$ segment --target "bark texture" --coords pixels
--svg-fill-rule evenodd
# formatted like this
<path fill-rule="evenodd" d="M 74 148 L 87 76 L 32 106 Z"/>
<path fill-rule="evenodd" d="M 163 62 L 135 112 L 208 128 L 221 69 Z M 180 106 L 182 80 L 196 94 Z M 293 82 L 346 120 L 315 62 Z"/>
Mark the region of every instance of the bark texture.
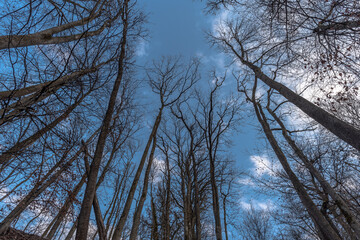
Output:
<path fill-rule="evenodd" d="M 280 93 L 284 97 L 300 109 L 306 114 L 320 124 L 339 138 L 347 143 L 356 149 L 360 151 L 360 130 L 356 128 L 348 123 L 338 118 L 321 108 L 291 90 L 284 85 L 272 79 L 262 72 L 261 69 L 254 64 L 246 60 L 243 54 L 239 54 L 229 42 L 224 40 L 224 42 L 231 50 L 242 63 L 248 67 L 254 72 L 255 76 L 267 85 Z"/>
<path fill-rule="evenodd" d="M 152 141 L 155 136 L 156 136 L 158 128 L 160 124 L 162 115 L 162 108 L 160 108 L 160 109 L 155 122 L 153 126 L 152 131 L 147 142 L 147 144 L 144 151 L 137 170 L 132 183 L 128 196 L 126 200 L 124 208 L 118 223 L 116 226 L 112 239 L 113 240 L 120 240 L 122 232 L 126 222 L 132 203 L 137 186 L 138 183 L 140 179 L 141 173 L 144 166 L 147 155 Z"/>
<path fill-rule="evenodd" d="M 289 164 L 285 155 L 278 144 L 273 134 L 260 105 L 256 101 L 255 96 L 256 82 L 255 85 L 252 100 L 257 118 L 262 127 L 265 134 L 272 148 L 279 160 L 282 166 L 289 178 L 301 201 L 307 210 L 315 225 L 323 237 L 324 240 L 341 240 L 341 237 L 337 233 L 337 231 L 332 228 L 330 224 L 322 214 L 310 197 L 304 187 L 295 174 L 292 170 Z"/>
<path fill-rule="evenodd" d="M 121 47 L 119 59 L 118 64 L 118 72 L 109 101 L 107 109 L 102 125 L 95 152 L 92 163 L 91 165 L 86 188 L 79 216 L 76 235 L 76 240 L 87 240 L 87 235 L 91 209 L 96 190 L 96 185 L 98 173 L 100 166 L 105 145 L 108 134 L 111 121 L 115 106 L 117 96 L 122 80 L 124 71 L 124 67 L 126 54 L 127 32 L 128 28 L 128 6 L 129 0 L 125 0 L 123 4 L 122 16 L 123 26 L 122 37 L 120 45 Z"/>

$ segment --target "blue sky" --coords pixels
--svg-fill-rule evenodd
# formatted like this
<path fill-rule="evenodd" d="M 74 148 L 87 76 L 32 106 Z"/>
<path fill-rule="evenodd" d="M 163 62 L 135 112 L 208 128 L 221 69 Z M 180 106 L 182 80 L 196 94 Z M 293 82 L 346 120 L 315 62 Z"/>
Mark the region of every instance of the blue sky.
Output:
<path fill-rule="evenodd" d="M 151 56 L 155 57 L 163 55 L 176 54 L 180 54 L 186 57 L 188 56 L 192 56 L 197 53 L 209 51 L 206 41 L 204 37 L 204 32 L 208 27 L 212 19 L 211 16 L 205 16 L 202 10 L 204 9 L 204 4 L 199 1 L 185 0 L 153 0 L 141 3 L 144 9 L 149 15 L 149 22 L 148 27 L 150 34 L 149 43 L 146 50 L 147 56 Z"/>
<path fill-rule="evenodd" d="M 219 16 L 205 14 L 205 6 L 204 2 L 189 0 L 153 0 L 151 1 L 143 1 L 139 2 L 143 9 L 148 15 L 148 19 L 149 23 L 147 27 L 149 31 L 149 38 L 138 46 L 138 63 L 142 65 L 146 64 L 157 58 L 167 55 L 181 55 L 185 58 L 189 58 L 194 56 L 201 57 L 203 69 L 202 78 L 203 84 L 207 84 L 208 70 L 215 68 L 221 71 L 225 70 L 227 61 L 225 55 L 215 48 L 211 47 L 206 36 L 206 32 L 211 31 L 214 23 Z M 255 167 L 250 160 L 250 155 L 256 155 L 254 148 L 259 142 L 255 139 L 259 136 L 254 126 L 257 124 L 252 118 L 248 118 L 239 128 L 240 132 L 235 133 L 233 139 L 234 144 L 231 148 L 231 154 L 237 165 L 243 170 Z M 229 88 L 236 89 L 236 84 L 234 79 L 228 78 L 225 83 Z"/>
<path fill-rule="evenodd" d="M 202 58 L 202 74 L 201 84 L 207 85 L 210 81 L 208 71 L 215 68 L 220 72 L 224 72 L 229 62 L 225 55 L 209 43 L 206 32 L 213 31 L 214 26 L 222 17 L 226 16 L 226 12 L 221 11 L 216 15 L 212 15 L 206 14 L 205 3 L 200 1 L 186 0 L 154 0 L 139 2 L 143 9 L 148 15 L 148 21 L 147 28 L 149 31 L 149 37 L 147 41 L 142 43 L 138 46 L 137 59 L 138 64 L 143 65 L 150 63 L 154 59 L 167 55 L 180 55 L 187 59 L 194 56 Z M 263 149 L 264 140 L 258 130 L 258 123 L 253 114 L 246 111 L 243 115 L 244 120 L 240 122 L 239 131 L 232 134 L 232 140 L 233 144 L 228 150 L 231 157 L 234 161 L 239 171 L 252 174 L 256 177 L 268 177 L 272 174 L 263 166 L 272 167 L 273 162 L 277 163 L 277 159 L 268 159 L 266 154 Z M 253 182 L 248 176 L 238 176 L 242 179 L 240 182 L 243 186 L 240 191 L 240 198 L 237 200 L 241 207 L 245 209 L 249 208 L 251 202 L 256 208 L 273 207 L 273 197 L 265 195 L 256 188 L 253 187 Z M 149 105 L 148 122 L 148 126 L 152 126 L 155 111 L 150 110 L 157 106 L 151 98 L 151 94 L 146 93 L 147 90 L 143 91 L 143 97 Z M 225 83 L 226 92 L 236 90 L 236 82 L 229 73 Z"/>

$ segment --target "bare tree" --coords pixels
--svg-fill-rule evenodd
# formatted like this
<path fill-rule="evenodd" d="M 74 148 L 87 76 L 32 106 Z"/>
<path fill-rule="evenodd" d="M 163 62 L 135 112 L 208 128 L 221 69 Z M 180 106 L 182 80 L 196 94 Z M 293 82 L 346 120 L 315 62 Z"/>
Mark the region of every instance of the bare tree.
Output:
<path fill-rule="evenodd" d="M 223 104 L 217 104 L 217 95 L 219 90 L 225 79 L 225 77 L 221 78 L 214 76 L 215 82 L 211 90 L 208 99 L 204 100 L 199 94 L 198 96 L 200 107 L 199 113 L 202 118 L 196 118 L 197 123 L 202 130 L 205 138 L 207 155 L 209 162 L 210 169 L 209 170 L 212 193 L 212 204 L 215 222 L 215 227 L 216 239 L 221 240 L 222 238 L 221 216 L 220 211 L 220 200 L 216 177 L 216 168 L 215 168 L 221 146 L 225 140 L 227 131 L 231 129 L 237 118 L 238 105 L 232 104 L 237 100 L 230 98 Z"/>
<path fill-rule="evenodd" d="M 255 208 L 252 203 L 249 209 L 244 211 L 244 217 L 240 226 L 238 226 L 241 234 L 244 240 L 264 240 L 273 239 L 272 232 L 271 221 L 269 212 L 266 211 L 268 210 L 259 209 L 255 209 Z"/>
<path fill-rule="evenodd" d="M 291 168 L 285 155 L 275 138 L 272 132 L 269 124 L 260 104 L 258 102 L 255 96 L 256 89 L 257 85 L 257 79 L 255 79 L 255 83 L 253 89 L 252 96 L 248 98 L 253 104 L 257 118 L 261 125 L 266 136 L 272 148 L 284 169 L 286 173 L 294 187 L 301 201 L 306 208 L 314 223 L 319 232 L 320 237 L 323 239 L 341 239 L 337 230 L 333 228 L 333 227 L 316 206 L 306 190 L 295 174 Z"/>
<path fill-rule="evenodd" d="M 294 6 L 299 4 L 302 9 L 306 8 L 306 3 L 294 1 L 287 2 L 283 4 L 279 1 L 272 1 L 273 11 L 277 15 L 273 16 L 264 11 L 259 11 L 253 7 L 266 8 L 266 4 L 259 0 L 259 4 L 253 5 L 251 14 L 241 19 L 237 15 L 234 19 L 224 23 L 219 27 L 217 32 L 212 36 L 214 41 L 235 59 L 249 70 L 259 79 L 267 85 L 275 90 L 309 116 L 338 137 L 359 151 L 360 147 L 357 140 L 359 138 L 360 132 L 358 128 L 342 118 L 327 111 L 301 96 L 275 78 L 289 78 L 300 81 L 295 77 L 285 73 L 286 69 L 299 67 L 301 63 L 298 57 L 305 58 L 305 62 L 311 55 L 315 56 L 315 51 L 321 52 L 315 59 L 320 62 L 324 62 L 333 74 L 339 74 L 341 79 L 343 74 L 336 71 L 342 71 L 341 67 L 345 68 L 357 74 L 358 65 L 352 60 L 353 54 L 345 60 L 354 62 L 350 65 L 342 61 L 335 60 L 332 62 L 322 57 L 329 53 L 327 58 L 338 59 L 337 54 L 344 55 L 347 47 L 351 49 L 358 43 L 353 40 L 346 39 L 352 37 L 347 34 L 341 36 L 337 36 L 339 44 L 331 48 L 324 43 L 319 44 L 320 47 L 315 48 L 306 44 L 306 39 L 318 37 L 313 31 L 309 31 L 310 25 L 314 25 L 312 20 L 320 21 L 318 15 L 324 15 L 324 22 L 328 20 L 325 16 L 339 15 L 336 17 L 341 18 L 341 13 L 334 11 L 334 6 L 344 9 L 348 8 L 350 12 L 357 9 L 359 5 L 352 1 L 345 1 L 339 5 L 328 3 L 322 5 L 327 5 L 328 12 L 321 12 L 321 4 L 309 7 L 306 13 L 298 11 Z M 242 7 L 235 1 L 227 2 L 235 8 Z M 285 31 L 285 35 L 281 29 L 284 25 L 293 32 Z M 308 46 L 313 52 L 308 51 L 300 45 Z M 341 45 L 340 42 L 349 41 L 349 45 Z M 313 63 L 303 68 L 314 68 Z M 251 16 L 255 20 L 257 16 L 260 21 L 251 21 Z M 344 27 L 352 25 L 338 23 Z M 317 68 L 323 71 L 329 70 L 324 68 Z M 345 49 L 335 53 L 336 49 L 340 49 Z M 276 37 L 277 41 L 271 41 Z M 319 81 L 325 78 L 319 77 Z M 334 78 L 330 75 L 328 79 Z M 260 24 L 256 28 L 255 24 Z M 300 22 L 299 19 L 305 19 Z M 353 7 L 349 7 L 353 3 Z M 323 49 L 322 45 L 326 45 Z M 271 76 L 269 72 L 273 73 Z"/>
<path fill-rule="evenodd" d="M 198 61 L 194 60 L 190 61 L 189 65 L 185 66 L 180 63 L 180 58 L 170 58 L 164 58 L 159 62 L 154 62 L 154 67 L 149 70 L 147 76 L 148 76 L 150 85 L 155 93 L 159 95 L 161 105 L 150 135 L 148 140 L 130 190 L 123 212 L 115 229 L 112 239 L 115 240 L 119 240 L 128 216 L 138 182 L 140 178 L 151 143 L 156 135 L 161 121 L 164 108 L 168 107 L 177 102 L 193 85 L 198 79 Z"/>
<path fill-rule="evenodd" d="M 69 1 L 49 1 L 41 3 L 32 0 L 20 2 L 16 5 L 11 3 L 3 3 L 1 8 L 12 9 L 7 14 L 1 17 L 7 19 L 12 19 L 11 24 L 8 28 L 6 34 L 0 36 L 0 49 L 17 48 L 38 45 L 56 44 L 73 41 L 98 35 L 102 33 L 107 28 L 121 15 L 121 1 L 96 1 L 98 2 L 86 1 L 77 2 Z"/>
<path fill-rule="evenodd" d="M 91 165 L 83 201 L 78 222 L 76 235 L 76 239 L 86 239 L 87 236 L 91 207 L 96 191 L 96 185 L 98 173 L 107 137 L 109 133 L 109 128 L 114 110 L 118 93 L 124 76 L 125 68 L 125 60 L 128 55 L 127 50 L 127 39 L 132 27 L 137 24 L 139 20 L 135 20 L 131 19 L 134 6 L 127 0 L 125 0 L 122 5 L 121 14 L 122 23 L 123 25 L 120 46 L 120 53 L 118 61 L 118 74 L 117 74 L 109 101 L 107 109 L 102 125 L 95 153 Z"/>

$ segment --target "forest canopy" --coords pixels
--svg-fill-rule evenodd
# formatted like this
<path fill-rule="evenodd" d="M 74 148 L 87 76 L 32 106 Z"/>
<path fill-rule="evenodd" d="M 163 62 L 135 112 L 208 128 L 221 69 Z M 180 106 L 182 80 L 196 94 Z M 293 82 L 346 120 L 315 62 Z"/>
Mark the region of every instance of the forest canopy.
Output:
<path fill-rule="evenodd" d="M 281 239 L 360 240 L 360 98 L 360 2 L 353 0 L 214 0 L 170 2 L 158 0 L 151 3 L 129 0 L 23 0 L 15 1 L 5 0 L 0 3 L 0 135 L 0 239 L 98 239 L 102 240 L 139 239 L 163 240 L 178 239 L 216 239 L 269 240 Z"/>

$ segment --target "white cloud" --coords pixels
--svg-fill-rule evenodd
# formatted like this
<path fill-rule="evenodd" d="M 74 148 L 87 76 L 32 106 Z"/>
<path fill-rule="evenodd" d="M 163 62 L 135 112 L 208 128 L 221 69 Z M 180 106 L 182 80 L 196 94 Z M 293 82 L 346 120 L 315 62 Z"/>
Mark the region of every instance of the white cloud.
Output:
<path fill-rule="evenodd" d="M 274 208 L 274 204 L 273 204 L 272 200 L 268 199 L 264 201 L 260 201 L 254 200 L 253 199 L 249 201 L 240 201 L 240 206 L 245 210 L 250 210 L 252 206 L 255 209 L 261 210 L 265 211 L 270 210 Z"/>
<path fill-rule="evenodd" d="M 155 157 L 153 160 L 152 166 L 153 170 L 153 179 L 152 177 L 153 183 L 157 183 L 157 182 L 161 181 L 161 178 L 165 170 L 166 166 L 165 161 L 162 160 Z"/>
<path fill-rule="evenodd" d="M 241 207 L 246 210 L 250 210 L 251 208 L 251 204 L 249 202 L 241 201 L 240 204 Z"/>
<path fill-rule="evenodd" d="M 137 47 L 136 48 L 136 56 L 140 57 L 147 56 L 147 52 L 148 46 L 149 45 L 147 41 L 143 40 L 140 40 L 138 43 Z"/>
<path fill-rule="evenodd" d="M 255 186 L 255 184 L 251 178 L 247 177 L 245 178 L 240 178 L 238 181 L 239 184 L 247 186 Z"/>
<path fill-rule="evenodd" d="M 278 166 L 280 165 L 270 161 L 267 155 L 262 155 L 260 156 L 256 155 L 252 155 L 254 156 L 250 156 L 250 159 L 254 165 L 254 167 L 252 170 L 254 174 L 258 177 L 260 177 L 264 175 L 274 176 L 280 166 Z"/>
<path fill-rule="evenodd" d="M 225 23 L 229 18 L 229 16 L 231 11 L 228 9 L 222 9 L 219 15 L 218 13 L 212 21 L 212 30 L 214 34 L 218 34 L 220 32 L 226 31 L 224 22 Z"/>

